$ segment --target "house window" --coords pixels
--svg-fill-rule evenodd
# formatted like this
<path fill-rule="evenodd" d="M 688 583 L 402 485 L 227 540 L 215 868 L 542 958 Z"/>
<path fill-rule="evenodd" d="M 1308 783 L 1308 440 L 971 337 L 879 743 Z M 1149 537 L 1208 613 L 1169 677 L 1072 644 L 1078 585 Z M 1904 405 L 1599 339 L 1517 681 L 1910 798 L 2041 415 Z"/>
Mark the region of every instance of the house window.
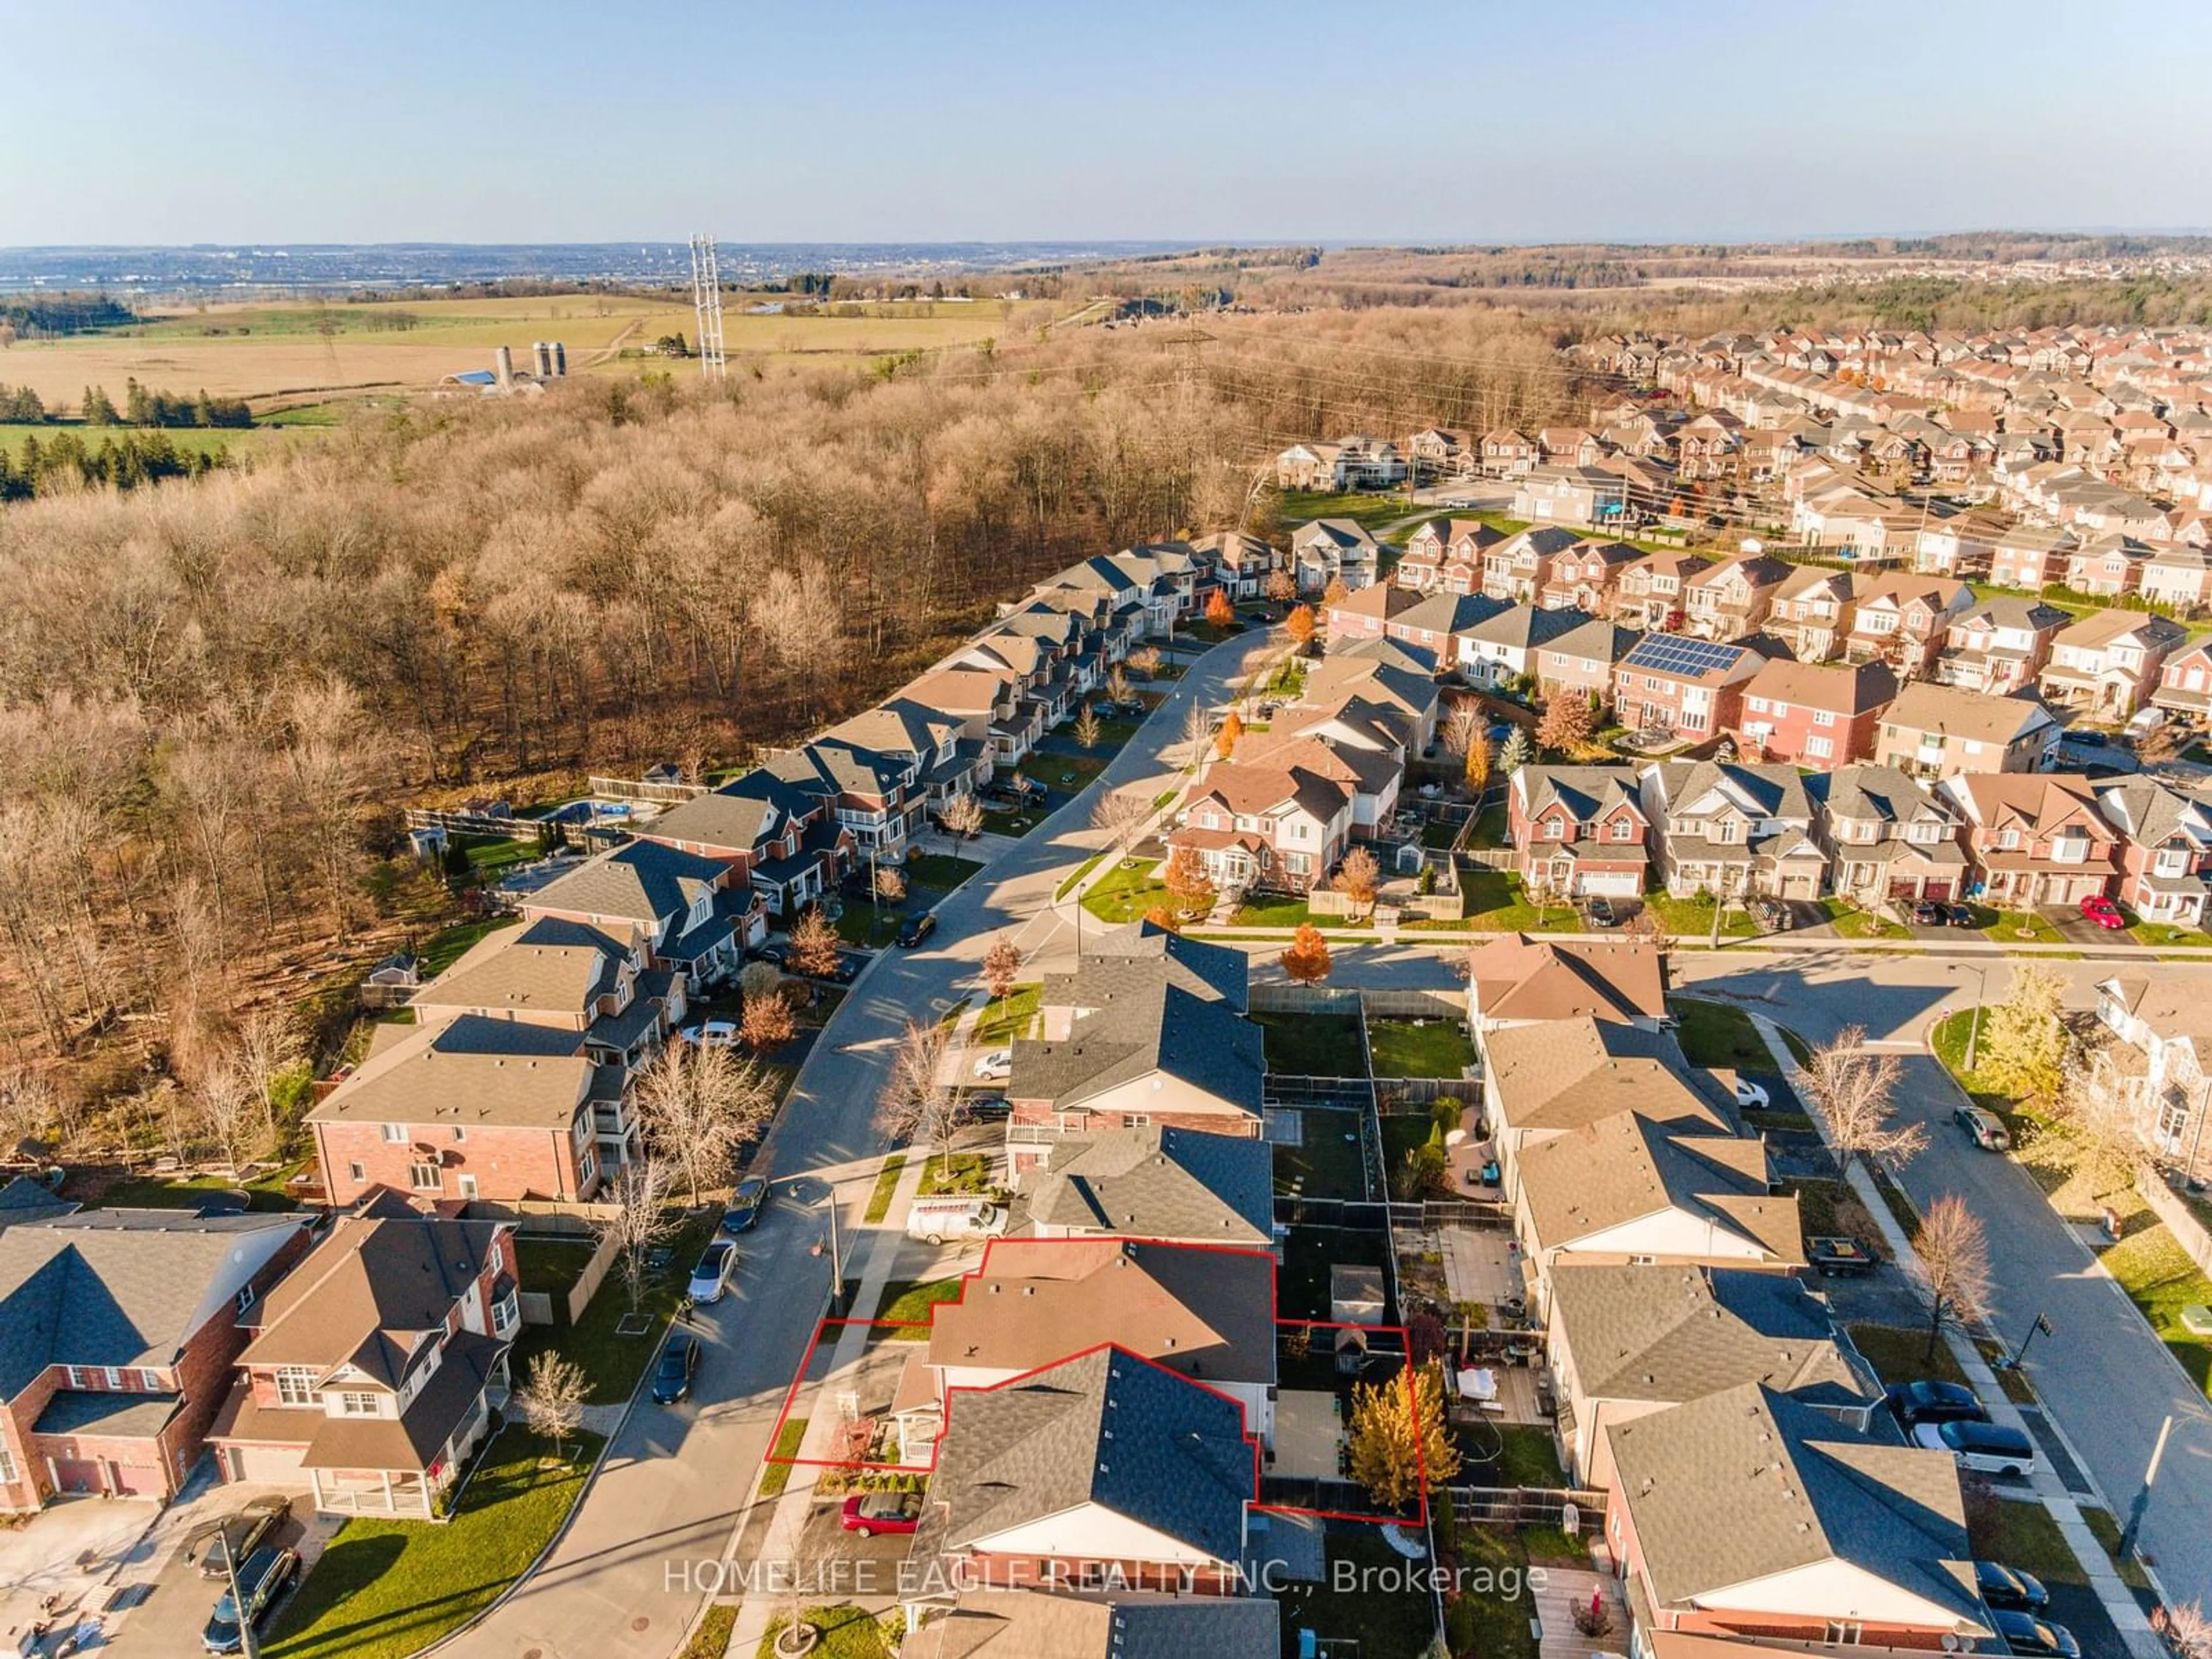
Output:
<path fill-rule="evenodd" d="M 1817 727 L 1831 727 L 1835 724 L 1836 717 L 1832 711 L 1825 709 L 1817 709 L 1812 712 L 1812 724 Z"/>
<path fill-rule="evenodd" d="M 118 1369 L 112 1366 L 103 1368 L 103 1385 L 109 1391 L 120 1391 L 124 1387 L 123 1372 Z"/>
<path fill-rule="evenodd" d="M 407 1139 L 407 1129 L 405 1124 L 387 1122 L 380 1126 L 382 1139 L 386 1143 L 402 1143 Z"/>
<path fill-rule="evenodd" d="M 276 1393 L 280 1403 L 289 1406 L 306 1406 L 316 1403 L 318 1398 L 314 1386 L 314 1372 L 311 1368 L 301 1366 L 277 1367 L 274 1378 Z"/>
<path fill-rule="evenodd" d="M 0 1484 L 12 1484 L 17 1478 L 17 1469 L 11 1452 L 4 1446 L 0 1446 Z"/>
<path fill-rule="evenodd" d="M 464 1127 L 457 1126 L 452 1130 L 453 1142 L 459 1143 L 465 1140 L 465 1131 Z"/>
<path fill-rule="evenodd" d="M 1150 1126 L 1152 1121 L 1150 1114 L 1132 1113 L 1121 1115 L 1121 1127 L 1125 1128 L 1138 1128 Z"/>
<path fill-rule="evenodd" d="M 149 1392 L 158 1392 L 161 1386 L 158 1372 L 149 1369 L 143 1369 L 138 1371 L 139 1386 L 142 1390 Z"/>
<path fill-rule="evenodd" d="M 410 1165 L 410 1186 L 418 1190 L 438 1190 L 441 1188 L 441 1178 L 439 1165 L 428 1163 L 416 1163 Z"/>
<path fill-rule="evenodd" d="M 337 1395 L 339 1414 L 349 1416 L 372 1416 L 380 1414 L 378 1396 L 373 1393 L 362 1392 L 343 1392 Z"/>
<path fill-rule="evenodd" d="M 2001 830 L 1998 836 L 1998 845 L 2001 850 L 2015 850 L 2020 843 L 2019 830 L 2015 828 L 2008 826 Z"/>
<path fill-rule="evenodd" d="M 257 1299 L 257 1292 L 253 1285 L 249 1283 L 240 1289 L 234 1298 L 236 1310 L 242 1313 L 251 1309 Z"/>
<path fill-rule="evenodd" d="M 361 1182 L 366 1180 L 365 1166 L 360 1161 L 350 1161 L 348 1167 L 349 1177 L 354 1182 Z"/>
<path fill-rule="evenodd" d="M 1830 1645 L 1856 1644 L 1862 1640 L 1863 1626 L 1858 1622 L 1829 1620 L 1826 1625 L 1825 1641 Z"/>
<path fill-rule="evenodd" d="M 1833 745 L 1832 740 L 1823 737 L 1813 737 L 1807 739 L 1806 752 L 1809 757 L 1816 758 L 1826 758 L 1833 754 Z"/>

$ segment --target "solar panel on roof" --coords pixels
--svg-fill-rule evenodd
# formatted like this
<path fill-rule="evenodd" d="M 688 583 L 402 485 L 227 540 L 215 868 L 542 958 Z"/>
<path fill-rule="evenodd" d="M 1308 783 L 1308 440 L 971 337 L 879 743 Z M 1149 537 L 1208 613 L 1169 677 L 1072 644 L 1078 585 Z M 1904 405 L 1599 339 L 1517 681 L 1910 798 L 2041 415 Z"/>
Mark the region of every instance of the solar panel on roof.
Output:
<path fill-rule="evenodd" d="M 1741 656 L 1742 647 L 1723 643 L 1670 635 L 1649 637 L 1634 648 L 1626 661 L 1629 665 L 1692 676 L 1733 665 Z"/>

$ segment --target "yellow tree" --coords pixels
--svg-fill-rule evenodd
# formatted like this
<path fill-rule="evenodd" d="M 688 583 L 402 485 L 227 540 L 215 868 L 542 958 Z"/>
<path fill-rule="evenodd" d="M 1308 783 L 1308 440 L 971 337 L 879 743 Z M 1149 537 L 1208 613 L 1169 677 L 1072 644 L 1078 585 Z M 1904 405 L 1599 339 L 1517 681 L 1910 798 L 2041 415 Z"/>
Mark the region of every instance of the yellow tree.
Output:
<path fill-rule="evenodd" d="M 1486 732 L 1476 732 L 1470 738 L 1465 760 L 1464 776 L 1466 784 L 1470 792 L 1479 796 L 1486 787 L 1490 775 L 1492 760 L 1490 741 Z"/>
<path fill-rule="evenodd" d="M 1172 851 L 1163 880 L 1171 902 L 1171 908 L 1185 917 L 1202 915 L 1211 909 L 1218 896 L 1200 856 L 1194 847 L 1180 846 Z"/>
<path fill-rule="evenodd" d="M 1298 925 L 1291 941 L 1280 957 L 1280 963 L 1286 975 L 1296 983 L 1315 986 L 1325 981 L 1332 971 L 1333 963 L 1328 943 L 1317 927 L 1310 923 Z"/>
<path fill-rule="evenodd" d="M 1351 1474 L 1381 1505 L 1394 1510 L 1413 1507 L 1422 1493 L 1449 1481 L 1460 1470 L 1460 1458 L 1446 1431 L 1442 1368 L 1433 1363 L 1407 1370 L 1383 1382 L 1354 1386 L 1349 1436 Z"/>
<path fill-rule="evenodd" d="M 1285 623 L 1285 630 L 1295 645 L 1301 648 L 1310 646 L 1316 632 L 1316 622 L 1313 608 L 1305 605 L 1299 605 L 1289 612 Z"/>

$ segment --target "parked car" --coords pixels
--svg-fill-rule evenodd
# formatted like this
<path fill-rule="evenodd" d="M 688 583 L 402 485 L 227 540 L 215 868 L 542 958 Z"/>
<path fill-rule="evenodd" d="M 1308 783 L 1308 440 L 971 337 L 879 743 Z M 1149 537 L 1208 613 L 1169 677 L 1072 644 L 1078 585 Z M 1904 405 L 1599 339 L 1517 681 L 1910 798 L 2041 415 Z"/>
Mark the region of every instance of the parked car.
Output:
<path fill-rule="evenodd" d="M 1912 921 L 1917 926 L 1935 927 L 1944 925 L 1948 919 L 1945 906 L 1932 901 L 1923 901 L 1913 904 L 1911 914 Z"/>
<path fill-rule="evenodd" d="M 2036 1469 L 2039 1462 L 2034 1445 L 2026 1432 L 1983 1420 L 1920 1421 L 1911 1429 L 1913 1442 L 1924 1449 L 1948 1450 L 1963 1467 L 1978 1472 L 2021 1479 Z"/>
<path fill-rule="evenodd" d="M 936 930 L 937 921 L 933 914 L 924 913 L 908 918 L 902 924 L 896 935 L 896 942 L 901 947 L 912 948 L 919 945 Z"/>
<path fill-rule="evenodd" d="M 696 1046 L 709 1048 L 729 1048 L 736 1046 L 738 1040 L 738 1027 L 735 1022 L 725 1020 L 708 1020 L 702 1024 L 683 1028 L 678 1034 L 683 1040 Z"/>
<path fill-rule="evenodd" d="M 1011 1048 L 998 1048 L 988 1051 L 976 1059 L 972 1068 L 974 1076 L 980 1080 L 1000 1080 L 1009 1076 L 1011 1070 Z"/>
<path fill-rule="evenodd" d="M 1966 1132 L 1977 1146 L 1987 1152 L 2003 1152 L 2008 1150 L 2010 1144 L 2008 1130 L 2002 1120 L 1985 1109 L 1970 1105 L 1954 1107 L 1954 1121 Z"/>
<path fill-rule="evenodd" d="M 246 1562 L 267 1539 L 270 1533 L 290 1514 L 290 1502 L 279 1495 L 252 1498 L 234 1512 L 197 1524 L 185 1536 L 185 1554 L 198 1560 L 199 1577 L 210 1580 L 227 1580 L 231 1561 Z"/>
<path fill-rule="evenodd" d="M 2014 1655 L 2045 1656 L 2049 1659 L 2080 1659 L 2081 1649 L 2072 1632 L 2065 1626 L 2039 1618 L 2027 1611 L 1991 1609 L 1992 1624 L 2008 1651 Z"/>
<path fill-rule="evenodd" d="M 1603 896 L 1594 896 L 1589 901 L 1588 915 L 1591 926 L 1597 928 L 1608 929 L 1619 925 L 1619 916 L 1608 899 Z"/>
<path fill-rule="evenodd" d="M 841 1528 L 865 1538 L 878 1534 L 910 1534 L 917 1530 L 921 1506 L 920 1497 L 915 1493 L 887 1492 L 857 1493 L 847 1498 L 841 1512 Z"/>
<path fill-rule="evenodd" d="M 959 1103 L 955 1110 L 955 1122 L 961 1125 L 994 1121 L 1003 1122 L 1011 1117 L 1012 1105 L 1004 1095 L 990 1094 L 971 1097 Z"/>
<path fill-rule="evenodd" d="M 1887 1404 L 1901 1425 L 1911 1428 L 1917 1425 L 1958 1421 L 1987 1421 L 1987 1411 L 1972 1390 L 1960 1385 L 1937 1381 L 1924 1380 L 1892 1385 L 1886 1392 Z"/>
<path fill-rule="evenodd" d="M 1976 918 L 1971 908 L 1965 904 L 1952 902 L 1939 907 L 1943 910 L 1946 925 L 1955 927 L 1973 927 L 1976 924 Z"/>
<path fill-rule="evenodd" d="M 654 1403 L 664 1405 L 676 1404 L 690 1396 L 700 1360 L 701 1347 L 696 1338 L 680 1334 L 672 1337 L 665 1349 L 654 1372 L 652 1392 Z"/>
<path fill-rule="evenodd" d="M 2037 1613 L 2048 1604 L 2048 1590 L 2035 1576 L 2003 1564 L 1978 1560 L 1973 1563 L 1978 1589 L 1985 1605 L 1994 1611 L 2013 1610 Z"/>
<path fill-rule="evenodd" d="M 1770 1103 L 1770 1097 L 1766 1089 L 1761 1085 L 1738 1078 L 1735 1084 L 1735 1097 L 1738 1107 L 1762 1110 L 1766 1109 Z"/>
<path fill-rule="evenodd" d="M 264 1545 L 242 1561 L 236 1572 L 236 1595 L 226 1588 L 203 1630 L 203 1646 L 210 1654 L 226 1655 L 241 1651 L 246 1626 L 258 1632 L 299 1570 L 300 1556 L 291 1548 Z"/>
<path fill-rule="evenodd" d="M 1009 1222 L 1005 1209 L 986 1199 L 969 1196 L 951 1195 L 916 1200 L 909 1208 L 907 1229 L 909 1236 L 938 1246 L 949 1240 L 979 1239 L 999 1237 L 1004 1233 Z"/>
<path fill-rule="evenodd" d="M 769 1198 L 769 1184 L 763 1176 L 744 1178 L 736 1184 L 720 1224 L 723 1231 L 734 1234 L 750 1231 L 757 1223 Z"/>
<path fill-rule="evenodd" d="M 1769 896 L 1753 900 L 1752 911 L 1755 924 L 1762 933 L 1774 933 L 1790 930 L 1793 924 L 1793 917 L 1787 905 Z"/>
<path fill-rule="evenodd" d="M 2125 740 L 2132 744 L 2148 738 L 2165 726 L 2168 719 L 2166 712 L 2155 707 L 2147 706 L 2130 717 L 2124 726 L 2123 734 Z"/>
<path fill-rule="evenodd" d="M 2089 748 L 2100 748 L 2106 746 L 2108 740 L 2106 735 L 2101 732 L 2085 728 L 2067 730 L 2062 733 L 2062 742 L 2080 747 Z"/>
<path fill-rule="evenodd" d="M 2101 895 L 2091 894 L 2081 898 L 2079 908 L 2081 915 L 2100 928 L 2115 931 L 2124 929 L 2126 925 L 2125 918 L 2117 906 L 2111 899 Z"/>
<path fill-rule="evenodd" d="M 686 1291 L 695 1303 L 705 1304 L 718 1302 L 726 1291 L 737 1257 L 737 1246 L 728 1240 L 719 1238 L 708 1244 L 693 1270 Z"/>
<path fill-rule="evenodd" d="M 750 954 L 752 959 L 769 963 L 778 967 L 785 965 L 788 957 L 788 946 L 784 941 L 771 939 L 752 949 Z"/>

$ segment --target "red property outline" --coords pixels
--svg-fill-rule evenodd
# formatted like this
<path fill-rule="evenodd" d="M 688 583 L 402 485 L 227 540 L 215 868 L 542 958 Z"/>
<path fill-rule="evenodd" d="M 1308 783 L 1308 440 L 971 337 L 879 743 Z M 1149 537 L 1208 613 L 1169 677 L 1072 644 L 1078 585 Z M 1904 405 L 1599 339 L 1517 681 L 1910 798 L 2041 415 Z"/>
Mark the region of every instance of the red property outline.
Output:
<path fill-rule="evenodd" d="M 818 1320 L 777 1414 L 763 1462 L 770 1465 L 854 1469 L 880 1473 L 932 1475 L 938 1463 L 934 1446 L 930 1461 L 923 1465 L 777 1455 L 776 1449 L 822 1338 L 833 1327 L 930 1331 L 933 1327 L 935 1308 L 933 1304 L 932 1320 L 921 1322 L 825 1316 Z M 1262 1504 L 1258 1496 L 1264 1448 L 1247 1425 L 1243 1436 L 1253 1447 L 1255 1461 L 1254 1510 L 1374 1524 L 1427 1524 L 1429 1517 L 1424 1448 L 1415 1436 L 1419 1503 L 1413 1516 Z M 1003 1389 L 1109 1346 L 1222 1399 L 1236 1407 L 1243 1423 L 1245 1405 L 1232 1395 L 1107 1339 L 989 1385 L 957 1385 L 947 1391 L 940 1442 L 951 1432 L 953 1395 Z M 976 1268 L 961 1275 L 962 1290 L 951 1304 L 963 1303 L 967 1287 L 988 1274 L 992 1251 L 1001 1244 L 1026 1249 L 1053 1244 L 1149 1243 L 1166 1248 L 1263 1257 L 1279 1270 L 1271 1253 L 1239 1247 L 1115 1236 L 1111 1238 L 990 1240 Z M 1273 1326 L 1315 1331 L 1346 1329 L 1397 1334 L 1405 1359 L 1397 1373 L 1407 1390 L 1409 1417 L 1418 1409 L 1406 1326 L 1369 1325 L 1351 1322 L 1282 1319 L 1275 1303 Z M 1271 1304 L 1279 1286 L 1279 1272 L 1270 1273 Z"/>

